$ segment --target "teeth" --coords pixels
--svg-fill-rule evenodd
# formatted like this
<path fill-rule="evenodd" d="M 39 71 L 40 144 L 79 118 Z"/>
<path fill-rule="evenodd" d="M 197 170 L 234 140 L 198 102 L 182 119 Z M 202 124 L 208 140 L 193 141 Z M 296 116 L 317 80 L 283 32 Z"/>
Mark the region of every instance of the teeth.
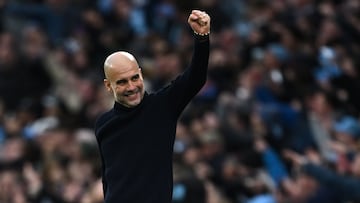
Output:
<path fill-rule="evenodd" d="M 140 90 L 136 90 L 134 91 L 129 92 L 125 93 L 124 92 L 124 96 L 129 96 L 134 95 L 140 92 L 138 91 Z"/>
<path fill-rule="evenodd" d="M 136 94 L 136 91 L 135 93 L 131 93 L 124 95 L 127 96 L 131 96 Z"/>

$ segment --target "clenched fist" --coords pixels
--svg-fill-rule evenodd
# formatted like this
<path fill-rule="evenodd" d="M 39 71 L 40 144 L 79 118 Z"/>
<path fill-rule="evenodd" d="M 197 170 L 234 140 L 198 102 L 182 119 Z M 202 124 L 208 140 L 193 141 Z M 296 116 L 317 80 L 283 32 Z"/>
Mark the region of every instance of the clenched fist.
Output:
<path fill-rule="evenodd" d="M 193 31 L 197 34 L 202 35 L 208 35 L 210 32 L 210 16 L 205 12 L 198 10 L 193 10 L 191 14 L 189 15 L 188 22 Z"/>

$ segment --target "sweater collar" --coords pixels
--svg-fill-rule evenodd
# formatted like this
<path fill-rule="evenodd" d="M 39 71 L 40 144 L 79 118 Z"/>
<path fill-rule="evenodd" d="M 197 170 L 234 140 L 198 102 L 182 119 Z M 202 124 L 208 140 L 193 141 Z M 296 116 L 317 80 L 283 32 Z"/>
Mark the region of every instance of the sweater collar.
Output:
<path fill-rule="evenodd" d="M 114 106 L 115 107 L 113 107 L 115 111 L 120 112 L 130 112 L 134 111 L 138 109 L 142 106 L 143 106 L 144 102 L 148 95 L 148 94 L 145 90 L 144 96 L 140 103 L 137 106 L 133 107 L 130 108 L 123 105 L 115 101 Z"/>

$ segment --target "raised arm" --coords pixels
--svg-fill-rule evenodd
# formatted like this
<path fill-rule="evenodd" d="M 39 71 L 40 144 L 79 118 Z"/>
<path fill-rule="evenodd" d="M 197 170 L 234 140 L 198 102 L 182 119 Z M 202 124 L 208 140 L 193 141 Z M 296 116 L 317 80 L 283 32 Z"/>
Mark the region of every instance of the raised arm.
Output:
<path fill-rule="evenodd" d="M 188 80 L 183 81 L 188 82 L 184 85 L 190 85 L 186 89 L 186 91 L 191 98 L 195 96 L 205 83 L 207 78 L 207 74 L 209 55 L 209 49 L 210 43 L 209 45 L 210 29 L 210 17 L 207 13 L 197 10 L 193 10 L 191 14 L 189 15 L 188 22 L 194 33 L 195 42 L 194 45 L 194 49 L 192 59 L 190 64 L 187 70 L 183 73 L 183 77 Z"/>
<path fill-rule="evenodd" d="M 170 110 L 173 114 L 175 118 L 180 115 L 180 114 L 185 107 L 190 101 L 200 90 L 206 82 L 207 75 L 207 71 L 209 55 L 209 50 L 210 20 L 210 16 L 204 12 L 197 10 L 193 10 L 188 19 L 188 23 L 193 31 L 194 39 L 194 49 L 192 58 L 191 62 L 186 70 L 165 88 L 160 93 L 165 95 L 170 105 Z"/>

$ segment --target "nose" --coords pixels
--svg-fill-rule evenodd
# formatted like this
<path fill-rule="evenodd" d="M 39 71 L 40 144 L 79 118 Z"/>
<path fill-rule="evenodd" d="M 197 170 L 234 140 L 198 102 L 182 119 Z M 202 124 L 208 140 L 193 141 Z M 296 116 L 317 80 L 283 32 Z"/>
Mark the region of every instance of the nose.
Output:
<path fill-rule="evenodd" d="M 128 90 L 126 91 L 131 91 L 136 89 L 137 87 L 135 83 L 130 81 L 129 81 L 126 89 Z"/>

